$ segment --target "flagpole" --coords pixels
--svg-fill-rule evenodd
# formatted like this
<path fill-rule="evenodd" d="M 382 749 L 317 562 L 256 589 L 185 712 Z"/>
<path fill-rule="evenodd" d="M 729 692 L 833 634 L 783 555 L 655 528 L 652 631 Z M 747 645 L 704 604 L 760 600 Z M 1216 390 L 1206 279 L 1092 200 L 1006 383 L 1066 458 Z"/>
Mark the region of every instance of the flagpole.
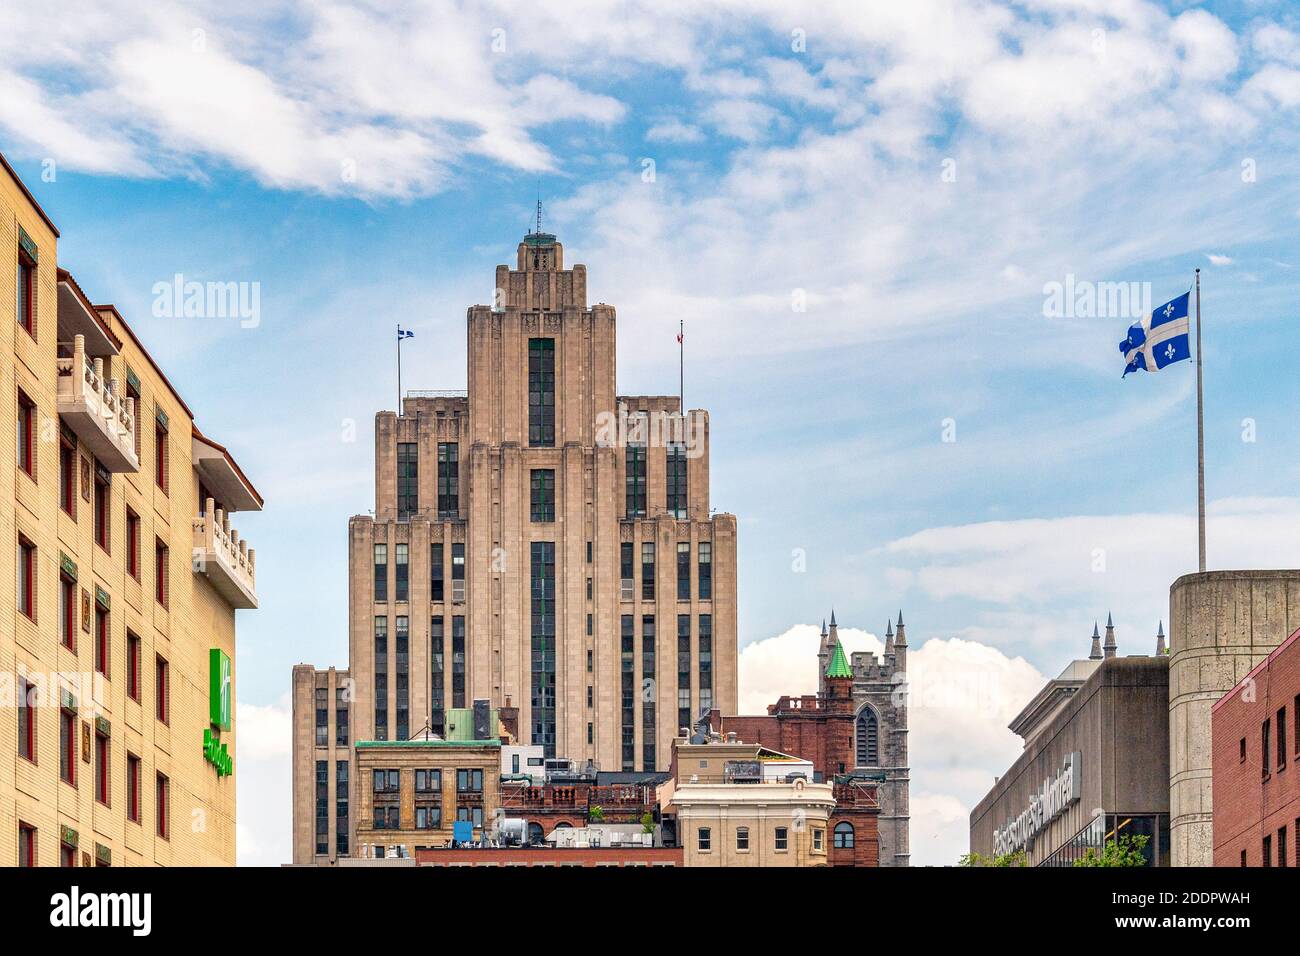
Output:
<path fill-rule="evenodd" d="M 684 416 L 686 411 L 684 404 L 684 320 L 679 317 L 679 410 L 680 414 Z"/>
<path fill-rule="evenodd" d="M 1206 569 L 1206 541 L 1204 451 L 1203 400 L 1203 369 L 1201 332 L 1200 267 L 1195 270 L 1196 302 L 1196 343 L 1197 359 L 1196 366 L 1197 406 L 1198 500 L 1198 525 L 1199 571 L 1203 573 Z"/>
<path fill-rule="evenodd" d="M 402 414 L 401 383 L 401 370 L 400 349 L 402 342 L 402 337 L 400 323 L 397 327 L 397 389 L 398 393 L 397 404 L 397 414 L 399 418 Z"/>

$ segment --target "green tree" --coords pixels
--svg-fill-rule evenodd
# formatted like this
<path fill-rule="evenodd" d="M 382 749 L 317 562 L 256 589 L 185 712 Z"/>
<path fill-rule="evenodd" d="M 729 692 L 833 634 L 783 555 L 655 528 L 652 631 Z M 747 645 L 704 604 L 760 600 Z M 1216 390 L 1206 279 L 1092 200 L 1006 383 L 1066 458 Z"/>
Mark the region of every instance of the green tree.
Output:
<path fill-rule="evenodd" d="M 1115 840 L 1107 840 L 1100 854 L 1093 848 L 1089 847 L 1083 856 L 1072 863 L 1076 867 L 1141 867 L 1147 864 L 1144 850 L 1150 838 L 1145 835 L 1124 835 Z"/>
<path fill-rule="evenodd" d="M 590 807 L 588 815 L 589 822 L 598 823 L 602 823 L 605 819 L 605 815 L 602 807 L 598 805 L 594 805 Z"/>
<path fill-rule="evenodd" d="M 1004 854 L 1000 856 L 988 857 L 974 852 L 963 855 L 959 860 L 958 865 L 964 867 L 1027 867 L 1027 860 L 1025 851 L 1021 850 L 1014 853 Z"/>
<path fill-rule="evenodd" d="M 643 814 L 640 820 L 644 833 L 652 833 L 654 830 L 654 823 L 653 816 L 648 812 Z"/>

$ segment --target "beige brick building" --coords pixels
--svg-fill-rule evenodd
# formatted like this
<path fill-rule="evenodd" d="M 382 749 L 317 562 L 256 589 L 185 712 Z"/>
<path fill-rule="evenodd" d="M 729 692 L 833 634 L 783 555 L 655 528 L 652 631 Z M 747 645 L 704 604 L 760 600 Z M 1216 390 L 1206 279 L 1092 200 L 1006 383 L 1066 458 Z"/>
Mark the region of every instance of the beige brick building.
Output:
<path fill-rule="evenodd" d="M 233 695 L 236 608 L 256 607 L 254 555 L 229 526 L 229 512 L 261 509 L 262 499 L 226 450 L 200 433 L 190 410 L 113 305 L 93 305 L 72 276 L 57 266 L 58 230 L 0 156 L 0 301 L 17 314 L 0 332 L 5 419 L 13 423 L 0 438 L 6 467 L 0 469 L 0 526 L 6 542 L 0 554 L 0 697 L 0 865 L 233 865 L 235 861 L 235 782 L 228 762 L 234 754 Z"/>
<path fill-rule="evenodd" d="M 504 713 L 517 710 L 518 738 L 581 765 L 591 761 L 603 770 L 665 770 L 673 738 L 703 710 L 736 711 L 736 519 L 709 508 L 709 414 L 695 409 L 682 416 L 678 397 L 617 395 L 615 308 L 587 302 L 586 266 L 564 267 L 564 247 L 552 235 L 534 232 L 518 245 L 516 268 L 497 266 L 495 304 L 467 310 L 467 391 L 406 393 L 400 415 L 381 411 L 375 419 L 375 513 L 351 518 L 349 529 L 349 670 L 317 671 L 303 665 L 294 671 L 294 861 L 301 863 L 346 852 L 348 827 L 336 786 L 355 741 L 404 739 L 426 728 L 442 737 L 448 711 L 486 698 Z M 347 707 L 346 733 L 338 733 L 338 707 Z"/>

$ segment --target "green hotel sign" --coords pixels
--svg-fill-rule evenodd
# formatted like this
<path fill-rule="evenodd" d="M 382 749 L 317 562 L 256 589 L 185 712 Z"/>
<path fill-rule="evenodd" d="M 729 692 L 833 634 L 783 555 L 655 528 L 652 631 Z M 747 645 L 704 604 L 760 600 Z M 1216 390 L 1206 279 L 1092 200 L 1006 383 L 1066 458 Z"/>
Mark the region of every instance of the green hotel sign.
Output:
<path fill-rule="evenodd" d="M 232 673 L 231 658 L 219 649 L 213 647 L 210 651 L 210 723 L 221 730 L 229 730 L 231 725 Z"/>
<path fill-rule="evenodd" d="M 228 776 L 233 773 L 233 759 L 220 739 L 220 731 L 231 729 L 232 699 L 232 666 L 230 657 L 218 648 L 210 648 L 209 717 L 212 727 L 204 729 L 203 755 L 205 760 L 215 767 L 219 777 Z"/>

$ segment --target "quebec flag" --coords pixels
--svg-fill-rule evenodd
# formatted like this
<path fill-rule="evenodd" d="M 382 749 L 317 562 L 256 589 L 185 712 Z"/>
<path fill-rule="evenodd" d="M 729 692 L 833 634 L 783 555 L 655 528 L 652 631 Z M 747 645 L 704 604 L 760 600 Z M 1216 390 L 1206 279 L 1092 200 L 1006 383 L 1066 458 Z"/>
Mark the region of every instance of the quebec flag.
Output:
<path fill-rule="evenodd" d="M 1127 338 L 1118 345 L 1126 360 L 1123 376 L 1136 370 L 1157 371 L 1173 363 L 1190 358 L 1189 329 L 1190 291 L 1156 308 L 1147 318 L 1129 328 Z"/>

